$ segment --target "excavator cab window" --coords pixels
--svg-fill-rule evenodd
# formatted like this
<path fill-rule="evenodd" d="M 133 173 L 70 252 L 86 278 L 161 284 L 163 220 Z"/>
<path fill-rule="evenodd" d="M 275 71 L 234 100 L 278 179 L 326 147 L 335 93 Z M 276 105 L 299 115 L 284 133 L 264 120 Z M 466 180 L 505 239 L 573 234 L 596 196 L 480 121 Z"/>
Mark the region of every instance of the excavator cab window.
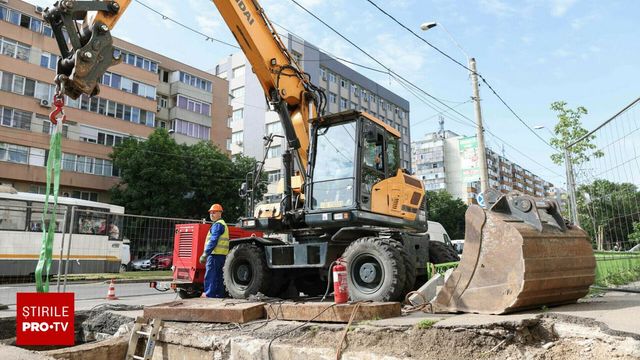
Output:
<path fill-rule="evenodd" d="M 361 191 L 360 197 L 362 209 L 370 210 L 371 204 L 371 194 L 373 185 L 386 178 L 385 174 L 386 154 L 384 150 L 385 140 L 384 131 L 380 128 L 372 124 L 367 124 L 365 119 L 365 124 L 363 124 L 363 129 L 362 164 Z"/>
<path fill-rule="evenodd" d="M 354 182 L 356 151 L 356 121 L 351 121 L 344 123 L 337 124 L 318 130 L 317 143 L 317 149 L 315 159 L 314 175 L 312 187 L 312 209 L 319 209 L 349 207 L 354 204 Z"/>

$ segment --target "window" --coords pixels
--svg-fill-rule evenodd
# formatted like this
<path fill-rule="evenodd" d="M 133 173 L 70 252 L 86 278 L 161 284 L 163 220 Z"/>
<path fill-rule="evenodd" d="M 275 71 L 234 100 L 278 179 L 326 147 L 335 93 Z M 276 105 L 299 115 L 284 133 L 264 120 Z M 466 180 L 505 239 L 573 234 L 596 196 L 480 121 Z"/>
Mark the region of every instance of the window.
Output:
<path fill-rule="evenodd" d="M 212 83 L 209 81 L 189 74 L 184 72 L 179 72 L 180 82 L 196 87 L 208 92 L 212 92 Z"/>
<path fill-rule="evenodd" d="M 233 113 L 232 117 L 234 121 L 242 120 L 244 116 L 244 109 L 242 108 L 240 109 L 234 110 Z"/>
<path fill-rule="evenodd" d="M 329 92 L 329 100 L 330 102 L 335 104 L 337 101 L 337 95 L 335 93 Z"/>
<path fill-rule="evenodd" d="M 158 63 L 154 61 L 144 57 L 130 53 L 121 49 L 115 49 L 114 55 L 118 55 L 122 57 L 124 63 L 137 67 L 144 69 L 153 73 L 158 73 Z"/>
<path fill-rule="evenodd" d="M 0 107 L 0 113 L 1 117 L 0 124 L 4 126 L 27 130 L 30 130 L 31 126 L 32 113 L 10 108 L 4 107 L 5 108 Z"/>
<path fill-rule="evenodd" d="M 321 79 L 326 81 L 327 79 L 327 73 L 325 69 L 323 68 L 321 68 L 320 71 Z"/>
<path fill-rule="evenodd" d="M 317 141 L 316 160 L 311 204 L 314 209 L 323 208 L 332 208 L 348 206 L 353 203 L 354 176 L 356 145 L 353 139 L 357 137 L 356 132 L 355 121 L 332 126 L 327 129 L 321 129 Z"/>
<path fill-rule="evenodd" d="M 29 147 L 22 146 L 14 144 L 0 143 L 0 161 L 5 161 L 24 164 L 28 164 Z"/>
<path fill-rule="evenodd" d="M 4 55 L 19 59 L 20 60 L 29 61 L 30 54 L 31 48 L 29 45 L 20 43 L 16 41 L 5 38 L 0 38 L 0 52 Z"/>
<path fill-rule="evenodd" d="M 348 105 L 347 99 L 341 97 L 340 100 L 340 107 L 341 111 L 343 109 L 347 109 L 347 103 Z"/>
<path fill-rule="evenodd" d="M 161 95 L 157 97 L 157 102 L 159 107 L 162 108 L 167 108 L 168 106 L 167 107 L 168 100 L 166 96 Z"/>
<path fill-rule="evenodd" d="M 270 171 L 266 172 L 268 178 L 268 182 L 271 183 L 277 182 L 278 181 L 282 178 L 282 174 L 280 170 L 273 170 L 275 171 Z"/>
<path fill-rule="evenodd" d="M 46 134 L 50 134 L 53 132 L 54 128 L 51 124 L 51 123 L 48 119 L 37 115 L 36 118 L 42 121 L 43 125 L 42 132 Z M 62 136 L 65 138 L 69 137 L 68 136 L 68 125 L 63 125 Z"/>
<path fill-rule="evenodd" d="M 178 95 L 176 98 L 176 102 L 178 107 L 184 109 L 204 115 L 210 116 L 210 104 L 187 98 L 182 95 Z"/>
<path fill-rule="evenodd" d="M 242 146 L 243 142 L 243 131 L 240 131 L 232 133 L 231 142 L 236 145 L 241 146 Z"/>
<path fill-rule="evenodd" d="M 281 146 L 279 145 L 275 146 L 273 146 L 268 148 L 267 151 L 267 158 L 275 158 L 280 157 L 282 153 L 281 150 Z"/>
<path fill-rule="evenodd" d="M 231 95 L 234 99 L 238 99 L 239 98 L 244 97 L 245 89 L 244 87 L 241 87 L 234 89 L 231 91 Z"/>
<path fill-rule="evenodd" d="M 27 226 L 26 222 L 27 214 L 26 210 L 27 206 L 26 202 L 20 201 L 15 201 L 7 200 L 2 202 L 8 207 L 0 213 L 0 230 L 25 230 Z M 3 150 L 2 149 L 2 144 L 0 144 L 0 159 L 2 159 Z"/>
<path fill-rule="evenodd" d="M 243 77 L 245 74 L 245 65 L 243 65 L 232 69 L 232 78 L 236 78 Z"/>
<path fill-rule="evenodd" d="M 210 140 L 210 132 L 211 128 L 206 126 L 182 120 L 176 119 L 174 122 L 174 132 L 185 135 L 191 137 L 206 140 Z"/>
<path fill-rule="evenodd" d="M 280 122 L 273 122 L 275 123 L 270 123 L 266 125 L 266 134 L 273 134 L 280 135 L 283 133 L 282 128 L 282 126 Z"/>
<path fill-rule="evenodd" d="M 335 83 L 337 82 L 337 78 L 335 74 L 331 72 L 329 72 L 329 81 Z"/>
<path fill-rule="evenodd" d="M 340 81 L 341 85 L 341 87 L 346 88 L 347 82 L 345 79 L 341 79 Z"/>

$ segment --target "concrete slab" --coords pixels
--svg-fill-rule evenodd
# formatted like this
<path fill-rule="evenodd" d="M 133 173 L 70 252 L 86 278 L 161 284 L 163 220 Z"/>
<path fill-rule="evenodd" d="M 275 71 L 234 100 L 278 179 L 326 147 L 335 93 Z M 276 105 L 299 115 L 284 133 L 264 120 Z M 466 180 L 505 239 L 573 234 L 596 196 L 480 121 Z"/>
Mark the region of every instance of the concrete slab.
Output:
<path fill-rule="evenodd" d="M 232 299 L 220 299 L 196 298 L 194 299 L 188 299 L 145 307 L 143 312 L 143 316 L 148 319 L 155 318 L 173 321 L 200 322 L 233 323 L 244 323 L 265 317 L 264 303 L 260 302 L 251 302 Z"/>
<path fill-rule="evenodd" d="M 301 303 L 286 303 L 274 304 L 265 307 L 267 315 L 270 319 L 305 321 L 347 323 L 349 320 L 357 304 L 339 304 L 332 307 L 332 303 L 315 302 Z M 399 302 L 372 302 L 370 303 L 360 303 L 358 310 L 353 319 L 360 321 L 364 320 L 383 319 L 397 317 L 401 315 L 401 307 Z"/>

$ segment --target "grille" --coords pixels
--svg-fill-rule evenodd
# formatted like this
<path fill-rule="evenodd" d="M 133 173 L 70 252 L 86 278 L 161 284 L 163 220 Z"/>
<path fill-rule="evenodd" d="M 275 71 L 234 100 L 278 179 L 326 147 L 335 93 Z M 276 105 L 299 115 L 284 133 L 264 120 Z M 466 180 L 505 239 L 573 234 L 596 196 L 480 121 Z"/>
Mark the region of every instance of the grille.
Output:
<path fill-rule="evenodd" d="M 193 232 L 182 232 L 181 234 L 180 232 L 179 243 L 178 254 L 180 258 L 190 258 L 192 255 L 192 246 Z"/>

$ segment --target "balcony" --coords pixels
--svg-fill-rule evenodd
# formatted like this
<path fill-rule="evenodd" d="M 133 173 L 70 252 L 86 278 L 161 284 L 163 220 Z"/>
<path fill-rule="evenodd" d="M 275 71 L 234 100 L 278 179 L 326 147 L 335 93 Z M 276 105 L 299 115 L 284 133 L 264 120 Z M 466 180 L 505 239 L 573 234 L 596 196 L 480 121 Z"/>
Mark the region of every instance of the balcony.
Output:
<path fill-rule="evenodd" d="M 169 110 L 169 120 L 175 119 L 179 119 L 195 123 L 202 125 L 212 127 L 212 117 L 204 115 L 176 107 L 174 107 Z"/>
<path fill-rule="evenodd" d="M 173 96 L 180 94 L 184 95 L 193 99 L 208 103 L 213 103 L 213 93 L 209 92 L 203 90 L 183 83 L 178 81 L 170 84 L 170 95 Z"/>

